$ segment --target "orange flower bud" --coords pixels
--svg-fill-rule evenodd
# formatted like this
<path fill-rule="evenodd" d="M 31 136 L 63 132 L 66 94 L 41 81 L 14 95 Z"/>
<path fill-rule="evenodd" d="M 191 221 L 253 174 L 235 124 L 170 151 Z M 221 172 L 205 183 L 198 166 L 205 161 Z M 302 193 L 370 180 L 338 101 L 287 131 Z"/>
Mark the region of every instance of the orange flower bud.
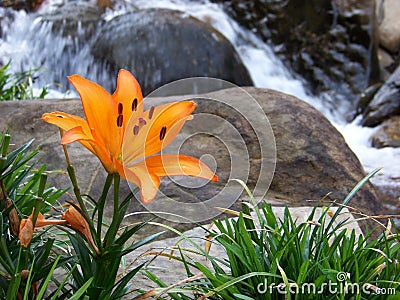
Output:
<path fill-rule="evenodd" d="M 26 247 L 29 245 L 33 235 L 34 228 L 39 227 L 43 227 L 49 225 L 65 225 L 68 223 L 64 220 L 46 220 L 43 215 L 39 212 L 37 218 L 35 226 L 33 224 L 33 218 L 34 210 L 29 217 L 25 219 L 22 219 L 20 224 L 19 231 L 19 239 L 22 246 Z"/>
<path fill-rule="evenodd" d="M 11 233 L 16 236 L 20 235 L 19 234 L 19 228 L 20 224 L 18 214 L 15 208 L 13 207 L 10 211 L 8 215 L 9 222 L 10 226 Z M 7 198 L 5 205 L 6 209 L 7 209 L 12 206 L 12 202 L 10 198 Z"/>
<path fill-rule="evenodd" d="M 19 235 L 20 244 L 25 247 L 28 247 L 32 238 L 34 229 L 31 217 L 29 217 L 29 218 L 21 220 L 20 226 Z"/>
<path fill-rule="evenodd" d="M 81 214 L 74 206 L 70 205 L 69 207 L 64 213 L 61 218 L 62 220 L 66 220 L 70 226 L 70 227 L 84 236 L 96 252 L 97 254 L 101 254 L 100 253 L 93 240 L 88 224 L 84 218 Z"/>

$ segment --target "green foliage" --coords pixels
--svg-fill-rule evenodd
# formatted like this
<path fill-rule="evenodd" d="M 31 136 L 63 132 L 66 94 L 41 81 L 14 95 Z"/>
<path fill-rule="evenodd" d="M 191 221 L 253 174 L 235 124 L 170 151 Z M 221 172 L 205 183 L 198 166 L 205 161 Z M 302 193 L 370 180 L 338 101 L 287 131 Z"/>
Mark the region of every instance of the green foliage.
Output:
<path fill-rule="evenodd" d="M 385 292 L 385 299 L 400 299 L 400 252 L 399 233 L 382 233 L 377 239 L 372 239 L 370 235 L 356 235 L 355 231 L 349 231 L 346 227 L 346 223 L 337 219 L 344 206 L 339 206 L 333 215 L 330 207 L 324 208 L 316 222 L 316 207 L 312 210 L 306 222 L 299 224 L 292 218 L 290 211 L 286 207 L 282 221 L 277 219 L 269 204 L 265 203 L 259 208 L 253 202 L 256 218 L 252 217 L 248 204 L 242 205 L 242 211 L 237 219 L 214 220 L 217 230 L 210 232 L 214 243 L 221 245 L 226 250 L 227 260 L 207 255 L 212 267 L 187 259 L 190 253 L 181 252 L 181 255 L 172 258 L 182 261 L 189 277 L 193 275 L 187 267 L 188 265 L 204 274 L 208 280 L 198 280 L 182 285 L 180 293 L 169 291 L 170 297 L 176 299 L 192 299 L 187 296 L 188 291 L 196 291 L 201 299 L 382 299 L 380 292 Z M 353 196 L 374 173 L 373 172 L 358 184 L 343 202 L 345 206 Z M 147 272 L 147 276 L 161 287 L 156 291 L 158 295 L 167 287 L 154 274 Z M 186 296 L 181 292 L 186 291 Z"/>
<path fill-rule="evenodd" d="M 142 222 L 130 228 L 125 228 L 121 233 L 121 225 L 133 196 L 132 191 L 121 203 L 119 200 L 119 175 L 115 174 L 109 174 L 106 180 L 102 194 L 99 200 L 94 203 L 95 208 L 92 212 L 90 217 L 86 208 L 86 204 L 82 199 L 77 184 L 73 167 L 69 166 L 68 171 L 74 186 L 75 195 L 80 206 L 71 203 L 79 212 L 86 221 L 90 229 L 90 233 L 93 238 L 95 244 L 95 248 L 79 233 L 69 234 L 69 239 L 76 254 L 76 259 L 74 263 L 69 263 L 68 267 L 72 272 L 73 281 L 71 285 L 74 295 L 80 290 L 82 291 L 82 296 L 89 299 L 112 300 L 122 299 L 128 292 L 128 286 L 130 281 L 144 265 L 140 265 L 125 274 L 118 274 L 122 258 L 126 255 L 160 236 L 163 232 L 154 234 L 135 242 L 129 242 L 135 233 L 146 225 L 148 221 Z M 113 182 L 114 191 L 114 213 L 110 224 L 108 225 L 103 223 L 104 206 L 107 201 L 108 192 Z M 73 269 L 76 263 L 80 268 Z M 84 286 L 88 287 L 83 292 L 82 289 Z"/>
<path fill-rule="evenodd" d="M 0 149 L 1 153 L 0 160 L 0 299 L 16 299 L 17 295 L 25 299 L 42 299 L 52 274 L 56 267 L 60 267 L 69 261 L 69 257 L 56 257 L 53 245 L 55 239 L 45 239 L 43 233 L 34 237 L 29 248 L 20 246 L 16 230 L 18 230 L 20 219 L 31 213 L 34 206 L 40 207 L 42 213 L 46 212 L 64 192 L 53 188 L 46 188 L 45 165 L 36 170 L 33 169 L 36 163 L 32 162 L 38 150 L 30 151 L 31 141 L 9 153 L 10 134 L 0 134 Z M 38 291 L 38 297 L 34 296 Z"/>
<path fill-rule="evenodd" d="M 83 201 L 77 184 L 73 167 L 69 165 L 68 170 L 79 206 L 71 203 L 81 216 L 75 216 L 79 223 L 79 227 L 74 227 L 72 221 L 69 225 L 77 232 L 72 232 L 62 225 L 58 228 L 64 231 L 52 233 L 58 239 L 67 232 L 70 247 L 59 247 L 55 238 L 49 238 L 48 229 L 34 235 L 28 247 L 21 246 L 18 235 L 19 223 L 33 212 L 33 220 L 37 218 L 39 210 L 43 215 L 51 209 L 64 191 L 46 187 L 47 176 L 44 165 L 35 170 L 35 163 L 31 161 L 39 151 L 30 149 L 32 141 L 10 152 L 10 134 L 0 135 L 0 299 L 61 299 L 122 299 L 126 293 L 129 283 L 143 265 L 138 266 L 125 274 L 119 274 L 119 269 L 122 258 L 126 255 L 158 237 L 162 232 L 154 234 L 135 242 L 130 241 L 133 235 L 149 222 L 147 221 L 121 230 L 121 225 L 133 196 L 131 192 L 123 201 L 119 202 L 119 175 L 108 175 L 102 195 L 89 216 L 86 206 L 88 201 Z M 110 225 L 103 222 L 104 207 L 112 183 L 114 183 L 114 214 Z M 56 269 L 63 274 L 63 279 L 60 283 L 53 275 Z M 49 283 L 57 284 L 55 289 L 49 290 Z M 88 234 L 93 237 L 94 245 L 88 241 Z M 90 233 L 85 232 L 86 225 L 90 228 Z M 60 271 L 62 266 L 66 271 Z"/>
<path fill-rule="evenodd" d="M 12 73 L 9 71 L 11 61 L 0 67 L 0 101 L 5 100 L 20 100 L 40 98 L 44 98 L 48 93 L 47 87 L 41 88 L 39 95 L 34 95 L 33 90 L 33 83 L 37 76 L 35 73 L 39 70 L 37 69 Z"/>

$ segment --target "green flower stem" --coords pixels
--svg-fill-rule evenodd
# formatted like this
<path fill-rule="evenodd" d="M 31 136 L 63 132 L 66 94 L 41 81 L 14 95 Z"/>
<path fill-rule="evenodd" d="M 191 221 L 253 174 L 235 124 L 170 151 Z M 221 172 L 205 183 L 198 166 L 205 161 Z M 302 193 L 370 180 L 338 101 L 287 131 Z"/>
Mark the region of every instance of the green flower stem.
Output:
<path fill-rule="evenodd" d="M 3 167 L 7 160 L 7 156 L 10 140 L 10 134 L 4 134 L 1 147 L 0 165 L 0 174 L 2 171 Z"/>
<path fill-rule="evenodd" d="M 119 215 L 119 192 L 120 182 L 120 178 L 119 174 L 114 174 L 114 211 L 113 218 L 117 218 L 118 220 L 117 216 Z"/>
<path fill-rule="evenodd" d="M 11 137 L 10 134 L 4 134 L 3 143 L 2 147 L 1 152 L 2 157 L 6 157 L 7 155 L 10 142 Z"/>
<path fill-rule="evenodd" d="M 113 178 L 113 174 L 108 174 L 104 186 L 101 196 L 94 210 L 93 215 L 94 216 L 96 212 L 97 209 L 98 211 L 97 232 L 97 234 L 96 238 L 97 238 L 98 245 L 101 245 L 101 229 L 103 220 L 104 208 L 108 192 L 112 183 Z"/>
<path fill-rule="evenodd" d="M 68 165 L 67 170 L 69 176 L 73 187 L 74 193 L 81 209 L 85 214 L 88 218 L 88 213 L 80 192 L 80 190 L 77 181 L 74 168 L 72 165 Z"/>
<path fill-rule="evenodd" d="M 103 247 L 105 247 L 110 244 L 111 244 L 115 241 L 117 229 L 117 226 L 119 226 L 119 196 L 120 178 L 119 174 L 113 174 L 114 188 L 114 209 L 111 224 L 105 236 L 105 238 L 103 243 Z"/>
<path fill-rule="evenodd" d="M 43 195 L 45 188 L 47 180 L 47 174 L 43 173 L 42 173 L 40 177 L 38 193 L 37 191 L 37 197 L 34 209 L 34 213 L 32 221 L 33 222 L 33 226 L 35 226 L 38 214 L 39 214 L 42 202 L 43 202 Z"/>

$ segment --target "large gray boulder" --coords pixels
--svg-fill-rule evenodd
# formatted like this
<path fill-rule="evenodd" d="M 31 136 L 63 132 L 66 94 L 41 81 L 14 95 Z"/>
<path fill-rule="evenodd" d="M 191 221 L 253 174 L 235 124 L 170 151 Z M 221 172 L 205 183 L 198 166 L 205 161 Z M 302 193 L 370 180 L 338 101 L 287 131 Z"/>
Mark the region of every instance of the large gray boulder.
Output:
<path fill-rule="evenodd" d="M 242 86 L 252 85 L 252 81 L 248 72 L 237 53 L 231 44 L 223 35 L 208 24 L 181 12 L 165 9 L 145 9 L 129 12 L 115 17 L 102 23 L 99 28 L 92 48 L 92 52 L 97 61 L 100 61 L 109 74 L 116 74 L 120 68 L 135 70 L 135 76 L 140 79 L 144 94 L 148 94 L 157 88 L 167 83 L 180 79 L 201 76 L 220 78 Z"/>
<path fill-rule="evenodd" d="M 309 200 L 318 201 L 330 192 L 329 198 L 341 202 L 355 185 L 364 177 L 365 173 L 358 159 L 349 148 L 341 135 L 321 113 L 308 104 L 292 96 L 268 89 L 246 88 L 245 91 L 255 98 L 268 118 L 274 133 L 276 145 L 276 170 L 266 199 L 275 203 L 294 205 L 310 205 Z M 229 153 L 225 146 L 228 142 L 232 144 L 244 143 L 248 152 L 248 161 L 250 165 L 247 183 L 253 190 L 261 175 L 260 166 L 262 158 L 260 151 L 264 146 L 259 141 L 252 126 L 256 120 L 242 117 L 252 114 L 251 106 L 247 110 L 233 112 L 230 106 L 219 105 L 203 99 L 230 99 L 233 103 L 242 101 L 243 92 L 238 89 L 225 89 L 196 97 L 198 104 L 195 112 L 220 117 L 228 122 L 230 126 L 239 132 L 239 136 L 228 136 L 224 127 L 219 128 L 225 134 L 222 143 L 215 142 L 214 133 L 200 135 L 182 144 L 181 153 L 197 157 L 207 154 L 212 155 L 217 163 L 216 172 L 221 180 L 217 183 L 209 183 L 199 189 L 188 189 L 168 180 L 161 187 L 162 197 L 171 197 L 183 202 L 204 201 L 228 185 L 230 167 L 233 163 L 230 157 L 235 157 L 235 153 Z M 82 115 L 80 100 L 75 99 L 60 99 L 54 100 L 14 101 L 0 103 L 1 112 L 0 131 L 11 129 L 13 143 L 20 144 L 34 137 L 35 143 L 41 150 L 42 162 L 47 164 L 49 169 L 65 169 L 64 157 L 57 128 L 42 121 L 40 117 L 44 112 L 61 111 Z M 68 146 L 72 163 L 75 165 L 82 193 L 88 193 L 96 199 L 100 194 L 105 174 L 98 160 L 80 145 L 76 143 Z M 382 206 L 378 199 L 375 189 L 370 183 L 359 191 L 350 204 L 365 213 L 375 215 L 382 212 Z M 67 175 L 58 174 L 49 176 L 58 187 L 65 188 L 70 186 Z M 157 98 L 157 103 L 169 102 L 180 97 Z M 187 131 L 192 135 L 190 121 L 185 126 L 183 132 Z M 140 204 L 134 202 L 132 210 L 143 210 Z M 241 205 L 234 204 L 235 209 Z"/>

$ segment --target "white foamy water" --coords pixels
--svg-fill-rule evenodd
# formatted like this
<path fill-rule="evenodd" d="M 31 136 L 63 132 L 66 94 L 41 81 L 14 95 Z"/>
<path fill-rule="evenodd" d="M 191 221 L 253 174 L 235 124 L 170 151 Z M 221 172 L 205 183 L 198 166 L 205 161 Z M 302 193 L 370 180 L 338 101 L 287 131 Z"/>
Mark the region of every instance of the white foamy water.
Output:
<path fill-rule="evenodd" d="M 204 1 L 192 2 L 188 0 L 133 0 L 116 3 L 116 10 L 106 12 L 105 20 L 109 20 L 122 13 L 130 7 L 147 8 L 164 8 L 182 11 L 211 25 L 223 34 L 234 46 L 248 70 L 256 87 L 275 89 L 293 95 L 308 102 L 322 112 L 336 127 L 343 135 L 351 148 L 359 158 L 367 172 L 379 167 L 384 167 L 380 174 L 373 179 L 375 183 L 381 185 L 391 185 L 400 187 L 400 149 L 389 148 L 375 149 L 370 146 L 370 136 L 377 129 L 364 128 L 358 125 L 358 119 L 348 125 L 342 117 L 347 108 L 344 104 L 341 111 L 333 111 L 329 104 L 309 94 L 305 88 L 301 79 L 297 78 L 287 69 L 279 58 L 274 54 L 272 49 L 250 31 L 242 28 L 223 11 L 220 5 Z M 4 38 L 0 42 L 0 57 L 5 61 L 12 58 L 14 68 L 35 68 L 39 67 L 44 71 L 38 86 L 60 80 L 54 72 L 58 68 L 68 68 L 69 74 L 78 73 L 93 80 L 100 82 L 99 78 L 93 78 L 93 73 L 101 77 L 101 71 L 94 69 L 89 47 L 81 46 L 76 53 L 71 53 L 76 57 L 65 65 L 58 66 L 59 54 L 64 47 L 77 47 L 77 42 L 72 38 L 63 38 L 49 34 L 50 29 L 45 26 L 36 27 L 31 24 L 38 24 L 39 19 L 35 19 L 35 15 L 19 12 L 12 24 L 3 25 Z M 51 7 L 46 6 L 43 10 L 51 11 Z M 50 86 L 55 89 L 58 87 Z"/>
<path fill-rule="evenodd" d="M 347 143 L 357 156 L 363 165 L 366 171 L 370 172 L 376 168 L 382 167 L 382 170 L 371 180 L 376 184 L 382 186 L 391 186 L 389 187 L 400 189 L 400 148 L 395 148 L 387 147 L 380 149 L 373 148 L 371 145 L 370 139 L 372 135 L 378 128 L 373 128 L 363 127 L 359 125 L 360 118 L 356 118 L 353 122 L 348 124 L 332 122 L 344 137 Z"/>

